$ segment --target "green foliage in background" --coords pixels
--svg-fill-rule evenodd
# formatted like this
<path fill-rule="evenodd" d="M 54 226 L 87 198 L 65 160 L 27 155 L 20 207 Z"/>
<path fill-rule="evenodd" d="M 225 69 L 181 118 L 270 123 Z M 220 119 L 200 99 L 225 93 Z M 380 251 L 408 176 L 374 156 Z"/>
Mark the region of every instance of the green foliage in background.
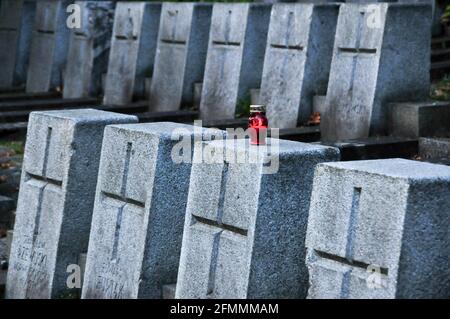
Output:
<path fill-rule="evenodd" d="M 436 100 L 449 101 L 450 101 L 450 76 L 448 75 L 443 78 L 443 79 L 436 83 L 432 85 L 431 92 L 431 98 Z"/>
<path fill-rule="evenodd" d="M 450 22 L 450 5 L 447 5 L 447 6 L 444 13 L 442 17 L 442 21 L 448 23 Z"/>
<path fill-rule="evenodd" d="M 235 117 L 237 118 L 242 117 L 248 117 L 250 113 L 251 98 L 250 94 L 247 94 L 244 98 L 240 99 L 237 104 L 236 107 Z"/>

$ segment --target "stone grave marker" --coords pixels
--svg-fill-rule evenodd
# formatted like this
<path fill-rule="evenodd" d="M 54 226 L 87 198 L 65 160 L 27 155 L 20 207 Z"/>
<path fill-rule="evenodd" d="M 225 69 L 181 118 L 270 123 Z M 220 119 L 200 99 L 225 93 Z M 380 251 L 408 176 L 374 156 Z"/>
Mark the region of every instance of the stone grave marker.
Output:
<path fill-rule="evenodd" d="M 269 122 L 271 127 L 282 128 L 295 128 L 298 123 L 305 124 L 313 112 L 313 99 L 315 95 L 326 94 L 332 55 L 339 6 L 335 4 L 329 5 L 299 4 L 273 5 L 262 78 L 260 98 L 261 104 L 266 105 Z"/>
<path fill-rule="evenodd" d="M 447 261 L 450 257 L 450 213 L 450 167 L 401 159 L 388 159 L 384 160 L 360 161 L 320 164 L 316 168 L 306 240 L 310 285 L 308 298 L 448 298 L 450 294 L 450 272 Z"/>
<path fill-rule="evenodd" d="M 129 125 L 116 125 L 107 127 L 105 131 L 89 247 L 82 298 L 89 299 L 109 299 L 162 298 L 163 286 L 175 283 L 177 275 L 191 167 L 192 147 L 186 150 L 187 162 L 176 162 L 172 156 L 173 151 L 177 153 L 180 137 L 191 146 L 193 138 L 201 140 L 206 130 L 189 125 L 166 122 Z M 224 134 L 215 129 L 216 134 Z"/>
<path fill-rule="evenodd" d="M 150 102 L 149 106 L 151 111 L 177 111 L 184 105 L 192 105 L 194 101 L 194 83 L 202 82 L 203 78 L 211 19 L 212 5 L 203 3 L 163 3 L 159 31 L 157 49 L 150 93 Z"/>
<path fill-rule="evenodd" d="M 117 4 L 115 22 L 111 47 L 104 99 L 104 104 L 109 105 L 123 105 L 132 102 L 133 97 L 138 98 L 145 98 L 145 79 L 151 76 L 154 64 L 161 11 L 161 4 L 140 2 L 133 3 L 127 2 L 121 2 Z"/>
<path fill-rule="evenodd" d="M 67 56 L 70 34 L 70 30 L 66 24 L 69 13 L 65 10 L 74 1 L 66 0 L 58 0 L 54 1 L 48 0 L 37 1 L 36 12 L 30 51 L 30 57 L 26 85 L 26 91 L 30 93 L 45 92 L 61 87 L 63 69 L 67 60 Z"/>
<path fill-rule="evenodd" d="M 200 113 L 202 120 L 209 121 L 223 119 L 234 119 L 237 104 L 249 98 L 250 90 L 260 87 L 271 8 L 271 5 L 259 4 L 227 4 L 215 3 L 213 10 L 211 27 L 200 108 Z"/>
<path fill-rule="evenodd" d="M 75 292 L 67 287 L 67 267 L 72 264 L 77 264 L 79 254 L 87 250 L 92 213 L 103 132 L 105 126 L 114 123 L 128 123 L 137 121 L 137 117 L 89 109 L 79 110 L 33 112 L 30 116 L 18 202 L 6 291 L 6 297 L 12 299 L 34 299 L 61 298 Z"/>
<path fill-rule="evenodd" d="M 64 83 L 63 98 L 81 98 L 93 96 L 97 96 L 101 93 L 102 85 L 102 75 L 106 73 L 108 64 L 109 53 L 111 44 L 112 29 L 114 17 L 115 2 L 110 1 L 76 1 L 75 4 L 80 6 L 81 12 L 81 28 L 74 28 L 71 32 L 68 57 L 65 70 Z"/>
<path fill-rule="evenodd" d="M 31 38 L 35 12 L 36 8 L 36 2 L 28 0 L 3 0 L 0 5 L 0 68 L 2 71 L 0 74 L 0 88 L 9 88 L 15 86 L 19 86 L 25 84 L 30 48 Z"/>
<path fill-rule="evenodd" d="M 411 101 L 427 99 L 429 92 L 430 45 L 430 34 L 422 31 L 430 29 L 431 21 L 430 6 L 419 4 L 341 4 L 329 81 L 324 113 L 321 118 L 321 127 L 322 139 L 328 141 L 367 137 L 371 135 L 386 135 L 388 119 L 388 102 Z"/>
<path fill-rule="evenodd" d="M 228 154 L 213 163 L 194 163 L 192 168 L 176 293 L 176 298 L 210 298 L 214 299 L 231 298 L 306 298 L 308 282 L 307 269 L 304 261 L 305 253 L 304 241 L 315 165 L 321 162 L 338 160 L 339 154 L 338 149 L 283 140 L 269 139 L 267 149 L 256 146 L 250 146 L 248 140 L 240 139 L 206 143 L 204 148 L 208 147 L 208 153 Z M 195 152 L 200 152 L 203 148 L 196 145 Z"/>

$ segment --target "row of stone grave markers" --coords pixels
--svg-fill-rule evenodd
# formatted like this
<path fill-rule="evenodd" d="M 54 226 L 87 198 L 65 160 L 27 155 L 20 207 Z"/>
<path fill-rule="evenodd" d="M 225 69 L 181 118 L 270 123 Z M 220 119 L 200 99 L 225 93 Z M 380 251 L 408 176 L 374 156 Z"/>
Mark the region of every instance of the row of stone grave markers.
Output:
<path fill-rule="evenodd" d="M 306 121 L 315 109 L 314 101 L 323 96 L 321 133 L 324 140 L 332 140 L 364 137 L 387 134 L 388 102 L 425 100 L 428 95 L 429 75 L 430 34 L 422 31 L 431 28 L 430 6 L 422 4 L 277 4 L 272 6 L 263 4 L 145 3 L 118 2 L 116 6 L 109 1 L 80 2 L 83 8 L 83 21 L 89 20 L 88 25 L 73 31 L 69 43 L 65 18 L 69 15 L 64 9 L 68 3 L 57 1 L 39 1 L 36 14 L 41 22 L 35 25 L 32 44 L 28 80 L 30 91 L 48 91 L 52 83 L 60 85 L 64 52 L 69 55 L 65 69 L 63 97 L 70 98 L 91 96 L 99 93 L 102 74 L 106 73 L 103 106 L 110 104 L 126 106 L 133 112 L 130 104 L 135 96 L 144 96 L 146 78 L 152 77 L 148 106 L 149 110 L 159 112 L 175 111 L 194 102 L 194 89 L 201 82 L 200 118 L 206 121 L 235 118 L 236 105 L 244 100 L 249 91 L 261 87 L 260 102 L 267 106 L 271 127 L 292 128 Z M 59 99 L 48 103 L 62 107 L 69 104 L 70 99 Z M 110 18 L 115 10 L 114 27 Z M 75 104 L 87 105 L 86 100 L 82 100 Z M 88 100 L 96 105 L 101 102 Z M 2 103 L 0 109 L 9 106 Z M 47 47 L 53 48 L 49 55 Z"/>
<path fill-rule="evenodd" d="M 76 295 L 80 291 L 70 285 L 68 268 L 79 263 L 81 253 L 87 253 L 81 298 L 160 298 L 165 285 L 176 283 L 175 298 L 450 298 L 450 271 L 447 266 L 450 255 L 450 166 L 399 159 L 339 162 L 339 150 L 335 148 L 269 138 L 266 146 L 252 146 L 247 139 L 222 139 L 226 135 L 223 131 L 167 122 L 137 124 L 137 117 L 89 109 L 76 110 L 33 112 L 29 123 L 18 206 L 6 286 L 6 298 L 63 298 Z"/>

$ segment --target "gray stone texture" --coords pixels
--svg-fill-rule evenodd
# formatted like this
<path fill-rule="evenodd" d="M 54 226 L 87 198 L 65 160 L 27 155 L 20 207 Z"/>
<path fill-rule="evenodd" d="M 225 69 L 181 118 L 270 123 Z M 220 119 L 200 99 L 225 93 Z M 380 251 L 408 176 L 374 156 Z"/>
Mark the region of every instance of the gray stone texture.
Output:
<path fill-rule="evenodd" d="M 21 184 L 19 195 L 6 291 L 6 297 L 14 299 L 34 299 L 59 298 L 72 291 L 66 286 L 68 264 L 77 264 L 79 254 L 87 250 L 92 213 L 103 132 L 105 126 L 114 123 L 128 123 L 137 121 L 137 117 L 89 109 L 79 110 L 53 111 L 31 113 L 28 128 Z"/>
<path fill-rule="evenodd" d="M 388 128 L 388 102 L 415 101 L 425 100 L 429 93 L 430 48 L 430 34 L 423 31 L 431 28 L 431 6 L 421 4 L 392 4 L 384 3 L 367 5 L 361 4 L 341 4 L 340 9 L 325 108 L 321 123 L 322 139 L 328 141 L 367 137 L 371 135 L 385 135 Z"/>
<path fill-rule="evenodd" d="M 203 3 L 163 3 L 160 22 L 159 34 L 150 94 L 149 107 L 151 111 L 175 111 L 186 105 L 192 106 L 194 102 L 194 83 L 202 82 L 203 78 L 211 19 L 212 5 Z"/>
<path fill-rule="evenodd" d="M 30 45 L 36 7 L 36 2 L 28 0 L 3 0 L 0 4 L 0 70 L 0 88 L 8 88 L 25 84 L 30 50 Z"/>
<path fill-rule="evenodd" d="M 425 102 L 416 102 L 394 103 L 389 105 L 390 109 L 389 116 L 389 130 L 392 135 L 408 137 L 445 137 L 450 136 L 450 102 L 427 101 Z"/>
<path fill-rule="evenodd" d="M 201 139 L 205 131 L 190 125 L 162 122 L 145 124 L 108 126 L 105 131 L 89 246 L 82 297 L 86 299 L 113 299 L 162 298 L 163 285 L 175 283 L 177 274 L 191 167 L 191 162 L 175 163 L 170 155 L 175 152 L 180 137 L 191 144 L 193 139 Z M 192 146 L 185 153 L 189 161 L 192 156 Z"/>
<path fill-rule="evenodd" d="M 35 18 L 31 43 L 29 63 L 26 84 L 26 91 L 31 93 L 42 92 L 47 92 L 62 86 L 62 72 L 66 62 L 70 35 L 70 29 L 67 27 L 66 22 L 69 15 L 66 11 L 67 7 L 74 1 L 66 0 L 43 0 L 37 2 Z"/>
<path fill-rule="evenodd" d="M 214 3 L 205 71 L 200 109 L 201 119 L 207 121 L 225 119 L 234 119 L 236 110 L 236 105 L 250 95 L 250 89 L 260 88 L 268 28 L 270 19 L 271 5 L 246 3 L 230 4 Z"/>
<path fill-rule="evenodd" d="M 145 79 L 152 76 L 154 64 L 161 11 L 161 3 L 129 2 L 121 2 L 117 4 L 114 28 L 107 75 L 104 99 L 104 104 L 109 105 L 125 105 L 132 102 L 133 98 L 141 99 L 145 99 Z"/>
<path fill-rule="evenodd" d="M 102 77 L 107 71 L 114 17 L 115 2 L 111 1 L 76 1 L 75 4 L 80 6 L 81 10 L 81 28 L 75 28 L 71 30 L 69 49 L 65 71 L 63 97 L 66 98 L 81 98 L 99 95 L 102 91 Z"/>
<path fill-rule="evenodd" d="M 313 111 L 313 97 L 318 94 L 322 95 L 326 94 L 333 49 L 339 6 L 335 4 L 328 5 L 300 4 L 280 4 L 273 6 L 270 24 L 261 85 L 261 104 L 266 105 L 268 119 L 271 127 L 280 128 L 293 128 L 300 124 L 306 124 Z"/>
<path fill-rule="evenodd" d="M 258 146 L 250 146 L 248 140 L 233 140 L 205 143 L 204 147 L 220 154 L 224 149 L 237 157 L 249 157 L 258 153 L 259 161 L 230 161 L 230 157 L 215 163 L 194 163 L 192 168 L 176 293 L 176 298 L 251 298 L 306 298 L 308 276 L 305 262 L 305 248 L 304 243 L 315 164 L 339 159 L 338 149 L 282 140 L 267 139 L 269 146 L 266 150 Z M 263 174 L 267 165 L 271 165 L 279 159 L 279 170 L 273 174 Z M 199 153 L 203 148 L 196 145 L 194 153 Z M 278 141 L 279 146 L 278 150 L 273 144 Z"/>
<path fill-rule="evenodd" d="M 428 161 L 450 165 L 450 138 L 419 138 L 419 155 L 423 160 Z"/>
<path fill-rule="evenodd" d="M 447 263 L 450 258 L 450 167 L 446 166 L 401 159 L 387 159 L 383 160 L 359 161 L 319 164 L 316 169 L 310 208 L 306 243 L 310 285 L 308 297 L 313 299 L 332 298 L 450 298 L 450 271 Z"/>

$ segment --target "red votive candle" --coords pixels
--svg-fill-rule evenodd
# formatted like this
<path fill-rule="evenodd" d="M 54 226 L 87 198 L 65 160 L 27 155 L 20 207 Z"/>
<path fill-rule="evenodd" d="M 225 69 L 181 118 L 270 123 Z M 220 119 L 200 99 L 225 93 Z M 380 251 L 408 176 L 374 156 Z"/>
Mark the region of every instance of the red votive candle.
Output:
<path fill-rule="evenodd" d="M 267 131 L 268 127 L 268 120 L 266 116 L 265 106 L 261 105 L 250 105 L 250 115 L 248 125 L 250 133 L 250 144 L 255 145 L 262 145 L 266 144 Z"/>

